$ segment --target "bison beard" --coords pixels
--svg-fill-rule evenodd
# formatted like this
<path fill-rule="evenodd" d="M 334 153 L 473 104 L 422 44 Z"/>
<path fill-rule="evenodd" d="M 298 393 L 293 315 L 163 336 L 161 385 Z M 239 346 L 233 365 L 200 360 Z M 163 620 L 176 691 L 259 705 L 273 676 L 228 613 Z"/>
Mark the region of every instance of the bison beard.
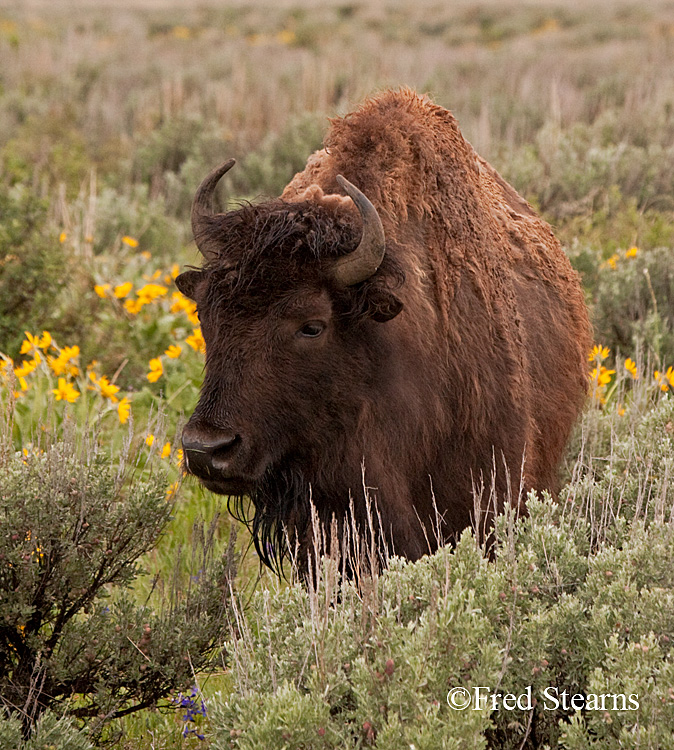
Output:
<path fill-rule="evenodd" d="M 230 496 L 230 510 L 250 523 L 260 560 L 279 571 L 285 556 L 296 550 L 302 568 L 313 548 L 310 502 L 325 529 L 335 518 L 339 531 L 369 528 L 367 498 L 373 500 L 375 528 L 383 550 L 414 559 L 450 540 L 473 521 L 476 507 L 487 525 L 493 520 L 489 488 L 495 491 L 497 511 L 507 500 L 520 507 L 520 488 L 557 491 L 557 465 L 586 393 L 590 330 L 580 282 L 545 221 L 465 142 L 451 113 L 408 90 L 384 93 L 345 118 L 333 121 L 323 149 L 312 156 L 278 199 L 216 215 L 210 205 L 216 184 L 234 162 L 224 164 L 205 179 L 195 197 L 192 220 L 196 241 L 206 260 L 203 269 L 187 271 L 177 279 L 178 288 L 197 303 L 207 349 L 206 372 L 201 398 L 183 433 L 186 468 L 214 491 Z M 254 515 L 246 519 L 244 495 L 250 497 Z"/>

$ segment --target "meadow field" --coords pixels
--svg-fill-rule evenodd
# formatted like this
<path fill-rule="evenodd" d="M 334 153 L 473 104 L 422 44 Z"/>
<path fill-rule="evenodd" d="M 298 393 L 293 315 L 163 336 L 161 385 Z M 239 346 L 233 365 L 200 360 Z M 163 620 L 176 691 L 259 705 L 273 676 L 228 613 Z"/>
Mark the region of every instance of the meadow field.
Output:
<path fill-rule="evenodd" d="M 668 0 L 439 2 L 435 0 L 189 1 L 0 0 L 0 750 L 80 749 L 271 748 L 674 748 L 674 4 Z M 261 570 L 244 523 L 232 519 L 225 503 L 182 476 L 179 430 L 198 399 L 205 349 L 194 304 L 180 294 L 173 281 L 184 266 L 201 264 L 188 221 L 194 190 L 210 168 L 233 156 L 238 162 L 219 188 L 222 207 L 276 195 L 320 145 L 329 121 L 383 88 L 410 86 L 453 111 L 467 140 L 549 220 L 583 282 L 594 327 L 588 403 L 562 468 L 565 485 L 559 500 L 531 497 L 528 519 L 501 518 L 496 559 L 488 561 L 468 529 L 458 546 L 411 565 L 392 559 L 390 571 L 369 570 L 358 587 L 341 581 L 335 555 L 308 588 Z M 451 708 L 448 690 L 475 685 L 540 697 L 548 685 L 584 696 L 583 707 Z M 638 694 L 638 705 L 588 706 L 587 697 Z"/>

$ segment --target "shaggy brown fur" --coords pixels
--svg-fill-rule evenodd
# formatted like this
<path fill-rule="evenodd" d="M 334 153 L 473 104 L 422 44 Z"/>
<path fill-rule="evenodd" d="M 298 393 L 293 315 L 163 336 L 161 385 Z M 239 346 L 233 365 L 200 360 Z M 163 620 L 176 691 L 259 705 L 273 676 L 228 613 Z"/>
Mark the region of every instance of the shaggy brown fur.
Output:
<path fill-rule="evenodd" d="M 312 156 L 277 200 L 212 218 L 209 232 L 222 240 L 222 255 L 201 272 L 187 272 L 178 285 L 198 302 L 207 348 L 206 376 L 201 400 L 186 430 L 191 440 L 225 434 L 237 435 L 236 452 L 215 465 L 190 467 L 214 491 L 250 493 L 255 511 L 252 522 L 261 558 L 269 564 L 285 552 L 282 524 L 304 552 L 310 548 L 308 503 L 311 496 L 323 522 L 343 519 L 352 496 L 358 523 L 364 524 L 363 478 L 376 504 L 385 541 L 394 552 L 414 560 L 435 546 L 435 502 L 442 519 L 441 535 L 447 541 L 471 523 L 474 487 L 494 482 L 501 504 L 513 483 L 516 503 L 522 466 L 525 488 L 557 490 L 557 464 L 585 397 L 590 329 L 580 282 L 548 225 L 464 140 L 451 113 L 409 90 L 382 93 L 348 116 L 333 121 L 323 149 Z M 387 247 L 384 263 L 371 279 L 343 291 L 331 284 L 330 259 L 353 250 L 359 239 L 360 217 L 336 183 L 338 173 L 360 188 L 376 207 L 384 225 Z M 314 318 L 328 323 L 320 342 L 296 339 L 295 330 Z"/>

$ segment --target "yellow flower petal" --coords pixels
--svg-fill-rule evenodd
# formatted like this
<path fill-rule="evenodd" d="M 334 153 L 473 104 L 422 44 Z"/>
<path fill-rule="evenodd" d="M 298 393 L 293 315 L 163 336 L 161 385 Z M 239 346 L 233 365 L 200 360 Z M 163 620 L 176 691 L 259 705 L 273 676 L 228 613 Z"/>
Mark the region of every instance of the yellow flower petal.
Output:
<path fill-rule="evenodd" d="M 138 240 L 130 236 L 126 235 L 127 236 L 122 237 L 122 242 L 131 248 L 137 248 L 139 244 Z"/>
<path fill-rule="evenodd" d="M 127 421 L 131 411 L 130 400 L 126 397 L 119 401 L 118 406 L 117 404 L 118 417 L 121 424 L 125 424 Z"/>
<path fill-rule="evenodd" d="M 637 379 L 639 377 L 636 364 L 631 358 L 627 358 L 624 363 L 625 368 L 631 375 L 633 379 Z"/>
<path fill-rule="evenodd" d="M 125 297 L 129 294 L 133 287 L 132 282 L 126 282 L 122 284 L 115 287 L 114 292 L 114 296 L 119 299 L 121 299 Z"/>
<path fill-rule="evenodd" d="M 59 378 L 57 388 L 52 390 L 52 392 L 55 396 L 56 400 L 65 400 L 73 404 L 81 394 L 75 389 L 73 385 L 69 383 L 63 378 Z"/>
<path fill-rule="evenodd" d="M 109 399 L 115 404 L 118 400 L 115 394 L 120 390 L 119 386 L 111 384 L 106 376 L 101 376 L 97 384 L 98 385 L 102 396 Z M 90 373 L 90 378 L 91 376 L 93 373 Z"/>
<path fill-rule="evenodd" d="M 47 331 L 43 331 L 42 335 L 36 344 L 44 351 L 45 351 L 51 346 L 53 341 L 51 334 Z"/>
<path fill-rule="evenodd" d="M 153 383 L 157 381 L 163 374 L 163 364 L 160 358 L 152 358 L 149 363 L 150 371 L 146 376 L 149 382 Z"/>
<path fill-rule="evenodd" d="M 126 299 L 124 303 L 124 307 L 126 311 L 133 315 L 137 315 L 145 304 L 145 300 L 139 299 L 134 300 L 132 299 Z"/>
<path fill-rule="evenodd" d="M 195 328 L 192 334 L 186 338 L 186 343 L 196 351 L 198 352 L 205 353 L 205 342 L 200 328 Z"/>

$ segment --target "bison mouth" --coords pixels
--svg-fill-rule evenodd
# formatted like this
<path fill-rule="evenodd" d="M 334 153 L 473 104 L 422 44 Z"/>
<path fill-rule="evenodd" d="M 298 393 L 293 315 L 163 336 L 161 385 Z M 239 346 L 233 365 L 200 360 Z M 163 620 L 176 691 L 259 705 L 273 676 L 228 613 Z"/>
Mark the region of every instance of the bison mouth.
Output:
<path fill-rule="evenodd" d="M 251 479 L 242 477 L 212 477 L 206 478 L 195 475 L 204 486 L 208 490 L 216 494 L 228 496 L 237 496 L 250 495 L 257 483 Z"/>

